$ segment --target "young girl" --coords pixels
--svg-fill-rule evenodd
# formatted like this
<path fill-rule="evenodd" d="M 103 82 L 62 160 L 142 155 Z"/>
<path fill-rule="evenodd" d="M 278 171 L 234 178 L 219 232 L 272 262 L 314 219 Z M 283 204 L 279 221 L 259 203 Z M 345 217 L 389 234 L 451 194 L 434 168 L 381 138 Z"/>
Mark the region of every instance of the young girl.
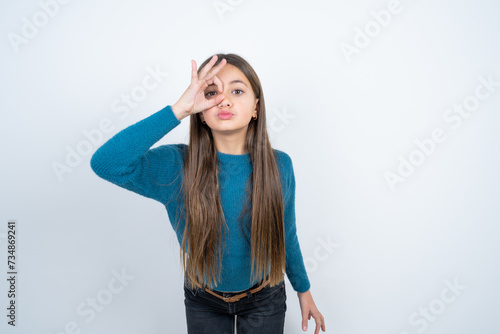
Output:
<path fill-rule="evenodd" d="M 295 217 L 295 178 L 291 159 L 285 152 L 271 148 L 266 128 L 266 116 L 264 98 L 259 78 L 251 66 L 240 56 L 233 54 L 219 54 L 207 59 L 197 71 L 196 61 L 192 61 L 191 83 L 178 101 L 119 132 L 97 150 L 91 160 L 91 167 L 98 176 L 119 186 L 164 204 L 182 250 L 180 254 L 185 275 L 184 290 L 188 333 L 234 333 L 235 321 L 238 333 L 283 334 L 286 307 L 285 272 L 298 296 L 302 315 L 303 331 L 312 315 L 316 322 L 315 334 L 326 330 L 324 319 L 314 303 L 296 232 Z M 189 115 L 190 135 L 189 144 L 172 144 L 150 148 Z"/>

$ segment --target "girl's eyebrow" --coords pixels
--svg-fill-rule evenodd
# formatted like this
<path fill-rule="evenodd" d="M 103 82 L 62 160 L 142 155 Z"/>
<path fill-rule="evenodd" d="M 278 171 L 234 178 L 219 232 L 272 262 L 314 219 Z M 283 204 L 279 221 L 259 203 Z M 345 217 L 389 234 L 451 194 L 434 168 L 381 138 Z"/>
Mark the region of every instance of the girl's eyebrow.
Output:
<path fill-rule="evenodd" d="M 247 86 L 242 80 L 236 79 L 237 80 L 232 80 L 229 84 L 237 83 L 241 83 L 246 86 Z M 217 86 L 215 85 L 217 84 L 213 83 L 208 86 L 208 87 L 213 86 Z"/>
<path fill-rule="evenodd" d="M 241 83 L 245 85 L 246 87 L 246 84 L 242 81 L 237 79 L 232 81 L 228 84 L 239 83 Z"/>

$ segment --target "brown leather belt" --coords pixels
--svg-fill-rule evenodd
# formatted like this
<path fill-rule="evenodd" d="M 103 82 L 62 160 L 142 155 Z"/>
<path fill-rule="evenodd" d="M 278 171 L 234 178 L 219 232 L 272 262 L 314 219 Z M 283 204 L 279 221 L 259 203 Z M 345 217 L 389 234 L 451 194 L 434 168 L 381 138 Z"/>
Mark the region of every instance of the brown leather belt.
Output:
<path fill-rule="evenodd" d="M 249 294 L 253 294 L 259 291 L 269 284 L 270 282 L 270 278 L 266 281 L 265 281 L 259 286 L 255 288 L 239 294 L 229 297 L 222 296 L 218 294 L 212 290 L 207 287 L 206 286 L 204 290 L 209 293 L 225 301 L 226 302 L 235 302 L 249 295 Z M 197 282 L 194 282 L 197 287 L 201 288 L 203 287 Z"/>

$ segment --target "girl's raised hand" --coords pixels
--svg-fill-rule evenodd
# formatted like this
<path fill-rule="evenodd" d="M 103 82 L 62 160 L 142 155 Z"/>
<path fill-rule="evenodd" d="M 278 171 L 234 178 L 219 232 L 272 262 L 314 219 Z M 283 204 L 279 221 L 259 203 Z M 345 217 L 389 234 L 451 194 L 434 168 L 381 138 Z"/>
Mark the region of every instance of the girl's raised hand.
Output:
<path fill-rule="evenodd" d="M 187 116 L 206 110 L 220 103 L 224 99 L 222 82 L 220 80 L 216 75 L 226 64 L 226 60 L 222 59 L 218 65 L 214 67 L 213 66 L 217 60 L 217 56 L 215 54 L 210 61 L 201 69 L 199 75 L 197 72 L 197 66 L 194 60 L 191 61 L 192 66 L 191 83 L 179 100 L 172 108 L 177 110 Z M 216 85 L 220 93 L 213 98 L 208 99 L 205 95 L 205 89 L 212 84 Z"/>

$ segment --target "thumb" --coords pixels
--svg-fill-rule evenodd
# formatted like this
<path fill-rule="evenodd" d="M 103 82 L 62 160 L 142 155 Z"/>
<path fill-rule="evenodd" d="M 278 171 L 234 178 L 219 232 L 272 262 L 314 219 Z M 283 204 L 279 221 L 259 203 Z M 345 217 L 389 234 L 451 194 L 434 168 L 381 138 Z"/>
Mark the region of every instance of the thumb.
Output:
<path fill-rule="evenodd" d="M 302 314 L 302 327 L 303 331 L 306 331 L 307 329 L 308 321 L 307 317 L 307 313 L 303 313 L 305 314 Z"/>
<path fill-rule="evenodd" d="M 211 99 L 209 103 L 209 108 L 210 108 L 217 105 L 225 99 L 225 98 L 224 94 L 218 94 L 215 98 Z"/>

